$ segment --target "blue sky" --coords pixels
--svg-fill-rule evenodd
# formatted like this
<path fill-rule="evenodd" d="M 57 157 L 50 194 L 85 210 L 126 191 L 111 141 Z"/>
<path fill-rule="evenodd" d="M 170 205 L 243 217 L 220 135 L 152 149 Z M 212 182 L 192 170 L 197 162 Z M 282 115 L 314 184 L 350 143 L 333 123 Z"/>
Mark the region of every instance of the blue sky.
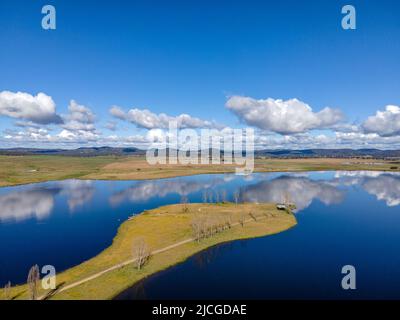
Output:
<path fill-rule="evenodd" d="M 0 5 L 0 71 L 0 93 L 8 92 L 0 100 L 0 140 L 3 146 L 45 147 L 115 144 L 133 145 L 158 124 L 143 125 L 141 111 L 146 109 L 157 122 L 160 112 L 174 118 L 184 113 L 197 120 L 195 127 L 210 126 L 210 122 L 223 126 L 236 127 L 250 126 L 255 128 L 267 148 L 333 146 L 396 148 L 400 145 L 400 96 L 400 1 L 132 1 L 13 1 L 1 0 Z M 63 123 L 34 122 L 24 111 L 10 115 L 10 108 L 25 108 L 25 103 L 30 103 L 30 108 L 41 108 L 35 97 L 41 92 L 52 99 L 55 113 L 63 119 Z M 57 10 L 57 30 L 42 30 L 41 25 L 41 7 L 51 3 Z M 356 7 L 357 30 L 343 30 L 341 26 L 341 9 L 346 3 Z M 341 111 L 340 120 L 328 112 L 323 116 L 317 113 L 326 108 Z M 112 106 L 118 106 L 121 113 L 117 117 L 109 112 Z M 275 111 L 281 114 L 277 119 L 269 115 Z M 18 92 L 33 96 L 17 96 Z M 137 110 L 130 115 L 129 109 Z M 130 136 L 137 137 L 125 141 Z"/>

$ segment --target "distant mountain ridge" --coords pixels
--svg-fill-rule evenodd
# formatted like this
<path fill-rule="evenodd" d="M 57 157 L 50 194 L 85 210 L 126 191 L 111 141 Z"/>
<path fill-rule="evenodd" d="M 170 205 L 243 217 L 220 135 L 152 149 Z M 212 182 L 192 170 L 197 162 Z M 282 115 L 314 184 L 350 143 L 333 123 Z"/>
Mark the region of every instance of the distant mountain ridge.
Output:
<path fill-rule="evenodd" d="M 82 147 L 75 149 L 50 149 L 28 148 L 20 148 L 0 149 L 0 155 L 54 155 L 77 156 L 88 156 L 121 155 L 144 155 L 146 151 L 137 148 L 131 147 L 120 148 L 108 147 Z"/>
<path fill-rule="evenodd" d="M 391 150 L 369 149 L 312 149 L 294 150 L 290 149 L 270 150 L 255 150 L 255 157 L 290 158 L 311 158 L 324 157 L 343 158 L 358 157 L 369 158 L 367 157 L 384 159 L 385 158 L 400 158 L 400 150 Z M 136 156 L 145 155 L 146 150 L 133 147 L 82 147 L 75 149 L 51 149 L 29 148 L 18 148 L 0 149 L 0 155 L 53 155 L 76 156 L 104 156 L 108 155 L 123 156 Z"/>
<path fill-rule="evenodd" d="M 364 148 L 366 149 L 314 149 L 292 150 L 289 149 L 285 150 L 260 150 L 255 152 L 256 156 L 277 157 L 284 158 L 319 157 L 347 158 L 354 157 L 361 157 L 384 158 L 396 158 L 400 157 L 400 150 L 390 150 L 370 149 Z"/>

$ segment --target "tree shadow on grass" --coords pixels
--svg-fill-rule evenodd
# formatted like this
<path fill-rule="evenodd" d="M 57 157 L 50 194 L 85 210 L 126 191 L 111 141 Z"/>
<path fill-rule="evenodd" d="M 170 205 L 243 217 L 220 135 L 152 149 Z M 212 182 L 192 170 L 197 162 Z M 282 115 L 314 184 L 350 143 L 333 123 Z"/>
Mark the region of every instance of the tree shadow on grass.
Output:
<path fill-rule="evenodd" d="M 56 288 L 50 291 L 44 296 L 42 300 L 47 300 L 49 299 L 57 293 L 62 287 L 65 283 L 66 282 L 64 282 L 60 283 L 60 284 L 56 286 Z"/>

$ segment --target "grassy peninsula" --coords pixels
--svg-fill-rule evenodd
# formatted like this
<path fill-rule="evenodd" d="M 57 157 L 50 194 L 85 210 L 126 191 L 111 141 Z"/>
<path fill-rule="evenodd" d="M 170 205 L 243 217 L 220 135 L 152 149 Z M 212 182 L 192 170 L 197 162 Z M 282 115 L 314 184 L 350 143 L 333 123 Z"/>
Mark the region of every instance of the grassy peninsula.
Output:
<path fill-rule="evenodd" d="M 265 204 L 245 203 L 241 204 L 227 203 L 218 204 L 184 204 L 170 205 L 144 212 L 124 222 L 120 227 L 112 245 L 95 257 L 77 266 L 67 270 L 57 275 L 57 289 L 52 292 L 39 291 L 40 299 L 111 299 L 120 292 L 142 279 L 161 270 L 183 261 L 194 254 L 211 246 L 228 241 L 269 235 L 284 231 L 296 225 L 296 220 L 292 213 L 276 209 L 275 204 Z M 132 243 L 139 237 L 144 240 L 151 253 L 150 257 L 146 264 L 139 270 L 134 260 L 132 250 Z M 10 288 L 10 299 L 28 299 L 28 292 L 26 284 Z M 195 227 L 196 221 L 206 221 L 211 228 L 211 233 L 199 237 Z"/>

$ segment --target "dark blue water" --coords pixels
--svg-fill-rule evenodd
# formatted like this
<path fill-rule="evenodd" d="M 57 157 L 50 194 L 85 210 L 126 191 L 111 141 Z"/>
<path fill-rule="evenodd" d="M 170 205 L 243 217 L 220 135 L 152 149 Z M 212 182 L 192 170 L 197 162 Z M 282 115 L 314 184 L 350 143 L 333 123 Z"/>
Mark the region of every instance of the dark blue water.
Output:
<path fill-rule="evenodd" d="M 348 172 L 326 173 L 261 173 L 246 177 L 231 175 L 207 175 L 148 181 L 80 181 L 74 180 L 27 185 L 0 189 L 0 286 L 10 280 L 14 283 L 24 282 L 30 267 L 34 264 L 44 265 L 51 264 L 61 271 L 89 259 L 111 244 L 119 225 L 129 216 L 161 205 L 179 202 L 182 195 L 187 195 L 191 202 L 201 202 L 203 191 L 218 191 L 221 199 L 224 190 L 229 201 L 234 192 L 239 191 L 241 201 L 268 202 L 281 202 L 286 192 L 298 208 L 297 214 L 298 224 L 295 228 L 274 236 L 230 243 L 218 246 L 196 255 L 183 263 L 146 279 L 119 296 L 126 299 L 159 298 L 400 298 L 400 175 L 387 173 Z M 357 290 L 345 291 L 340 286 L 342 277 L 341 267 L 348 264 L 354 265 L 357 273 Z"/>
<path fill-rule="evenodd" d="M 120 294 L 116 299 L 319 299 L 400 299 L 400 175 L 359 173 L 313 174 L 303 177 L 296 177 L 283 175 L 242 188 L 242 194 L 253 200 L 265 200 L 276 199 L 273 195 L 286 189 L 301 209 L 296 215 L 299 223 L 295 228 L 277 235 L 219 245 L 198 254 L 183 263 L 143 280 L 133 287 Z M 356 269 L 356 290 L 343 290 L 341 286 L 342 275 L 341 270 L 344 265 L 353 265 Z"/>
<path fill-rule="evenodd" d="M 238 181 L 225 185 L 225 182 L 236 176 L 208 176 L 188 177 L 147 181 L 89 181 L 73 180 L 50 182 L 11 187 L 0 188 L 0 288 L 7 282 L 18 283 L 25 282 L 30 268 L 34 263 L 40 266 L 53 265 L 59 272 L 76 265 L 94 256 L 110 245 L 120 224 L 133 214 L 171 203 L 179 203 L 182 195 L 187 195 L 191 201 L 201 201 L 203 190 L 224 188 L 225 189 L 234 188 Z"/>

